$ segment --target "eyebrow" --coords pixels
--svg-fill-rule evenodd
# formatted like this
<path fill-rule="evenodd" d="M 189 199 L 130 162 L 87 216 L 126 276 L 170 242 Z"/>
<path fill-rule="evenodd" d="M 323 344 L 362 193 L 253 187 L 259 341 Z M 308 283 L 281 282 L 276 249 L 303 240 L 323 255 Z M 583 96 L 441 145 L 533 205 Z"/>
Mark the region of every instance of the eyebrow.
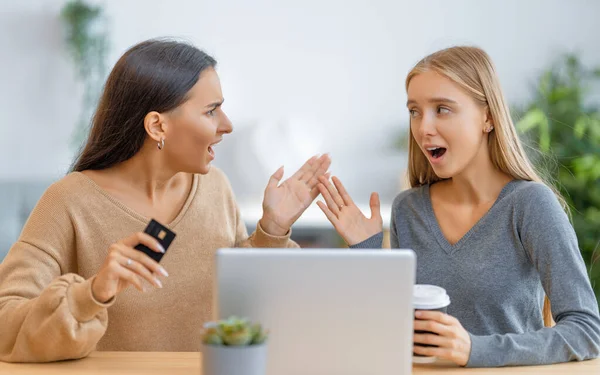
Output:
<path fill-rule="evenodd" d="M 427 99 L 428 104 L 429 103 L 442 103 L 457 104 L 457 102 L 451 99 L 442 97 L 435 97 Z M 406 105 L 408 106 L 412 104 L 417 104 L 417 101 L 410 99 L 409 98 Z"/>
<path fill-rule="evenodd" d="M 217 101 L 209 104 L 204 108 L 210 108 L 214 109 L 221 106 L 223 104 L 224 100 L 224 99 L 219 100 L 221 101 Z"/>

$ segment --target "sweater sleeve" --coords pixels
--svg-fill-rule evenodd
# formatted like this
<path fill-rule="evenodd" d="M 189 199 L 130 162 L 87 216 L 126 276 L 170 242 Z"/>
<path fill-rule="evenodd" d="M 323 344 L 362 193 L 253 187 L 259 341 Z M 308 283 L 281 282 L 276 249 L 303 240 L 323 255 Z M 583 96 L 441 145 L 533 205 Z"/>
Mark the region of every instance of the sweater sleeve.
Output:
<path fill-rule="evenodd" d="M 0 360 L 8 362 L 45 362 L 85 357 L 94 349 L 107 327 L 107 308 L 114 300 L 106 304 L 99 303 L 92 297 L 91 286 L 93 278 L 86 280 L 69 270 L 74 263 L 74 230 L 65 203 L 66 193 L 52 185 L 44 194 L 32 212 L 18 240 L 11 248 L 5 259 L 0 266 Z"/>
<path fill-rule="evenodd" d="M 243 247 L 247 248 L 251 247 L 258 248 L 297 248 L 300 246 L 291 239 L 291 228 L 285 236 L 274 236 L 264 231 L 259 222 L 257 223 L 255 231 L 249 236 L 248 236 L 245 224 L 241 216 L 239 209 L 236 204 L 237 223 L 236 226 L 236 247 Z"/>
<path fill-rule="evenodd" d="M 553 317 L 557 324 L 551 328 L 543 328 L 537 331 L 518 334 L 498 334 L 486 336 L 471 335 L 472 347 L 470 358 L 467 367 L 484 367 L 518 365 L 537 365 L 597 358 L 600 352 L 600 321 L 597 301 L 593 292 L 579 248 L 574 230 L 552 191 L 542 184 L 533 184 L 524 192 L 520 208 L 519 233 L 523 247 L 538 272 L 546 294 L 551 302 Z"/>
<path fill-rule="evenodd" d="M 384 238 L 383 232 L 378 232 L 380 233 L 375 234 L 359 243 L 352 245 L 349 246 L 349 248 L 354 249 L 377 249 L 382 248 L 383 244 L 383 236 Z"/>

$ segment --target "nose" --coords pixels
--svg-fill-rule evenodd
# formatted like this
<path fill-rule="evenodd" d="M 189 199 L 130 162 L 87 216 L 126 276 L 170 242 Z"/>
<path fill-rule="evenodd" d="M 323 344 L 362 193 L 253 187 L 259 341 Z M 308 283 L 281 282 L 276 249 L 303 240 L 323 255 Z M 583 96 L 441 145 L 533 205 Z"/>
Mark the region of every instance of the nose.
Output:
<path fill-rule="evenodd" d="M 422 137 L 428 137 L 435 136 L 437 133 L 435 119 L 435 118 L 436 117 L 425 114 L 420 120 L 418 124 L 418 128 L 419 132 Z"/>
<path fill-rule="evenodd" d="M 219 122 L 218 132 L 224 134 L 228 134 L 232 132 L 233 131 L 233 127 L 231 122 L 227 115 L 223 112 L 222 111 L 222 115 L 220 123 Z"/>

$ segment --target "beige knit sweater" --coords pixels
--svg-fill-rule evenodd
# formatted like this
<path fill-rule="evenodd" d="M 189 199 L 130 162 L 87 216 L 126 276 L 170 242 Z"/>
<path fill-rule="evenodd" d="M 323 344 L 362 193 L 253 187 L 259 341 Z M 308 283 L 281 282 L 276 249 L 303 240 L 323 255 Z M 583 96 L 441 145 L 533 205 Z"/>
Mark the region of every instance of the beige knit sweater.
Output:
<path fill-rule="evenodd" d="M 133 351 L 200 351 L 200 333 L 203 322 L 211 319 L 213 256 L 219 247 L 298 247 L 289 237 L 274 237 L 267 234 L 257 225 L 256 231 L 249 238 L 229 183 L 221 171 L 213 167 L 207 175 L 195 175 L 191 192 L 178 216 L 168 226 L 178 234 L 161 263 L 171 276 L 163 279 L 164 289 L 149 288 L 144 294 L 130 286 L 107 305 L 95 301 L 91 292 L 91 280 L 101 266 L 111 244 L 138 231 L 143 231 L 150 218 L 143 217 L 117 201 L 82 173 L 73 172 L 48 188 L 31 214 L 19 238 L 0 265 L 0 360 L 15 362 L 42 362 L 85 357 L 93 350 Z"/>

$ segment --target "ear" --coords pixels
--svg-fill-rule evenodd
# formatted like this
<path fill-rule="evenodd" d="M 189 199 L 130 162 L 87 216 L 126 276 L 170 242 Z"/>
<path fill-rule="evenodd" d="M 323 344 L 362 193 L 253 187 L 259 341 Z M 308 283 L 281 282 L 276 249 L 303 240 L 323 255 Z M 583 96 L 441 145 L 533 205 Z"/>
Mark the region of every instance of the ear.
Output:
<path fill-rule="evenodd" d="M 484 125 L 483 130 L 486 134 L 487 133 L 491 132 L 494 128 L 494 122 L 490 112 L 489 107 L 486 106 L 484 111 L 485 115 L 484 120 Z"/>
<path fill-rule="evenodd" d="M 154 141 L 159 142 L 166 138 L 166 130 L 165 117 L 156 111 L 152 111 L 147 114 L 144 119 L 144 127 L 147 133 Z"/>

